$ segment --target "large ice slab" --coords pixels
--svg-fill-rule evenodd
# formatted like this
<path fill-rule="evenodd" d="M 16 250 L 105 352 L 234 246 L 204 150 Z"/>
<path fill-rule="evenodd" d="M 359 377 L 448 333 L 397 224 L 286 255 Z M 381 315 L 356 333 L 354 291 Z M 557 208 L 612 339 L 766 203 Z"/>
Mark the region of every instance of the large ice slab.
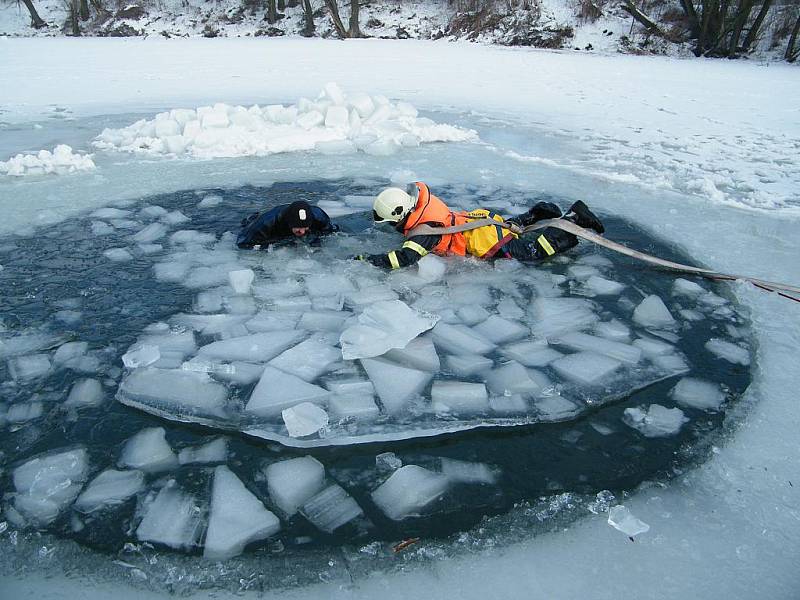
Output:
<path fill-rule="evenodd" d="M 369 358 L 381 355 L 394 348 L 404 348 L 412 340 L 422 333 L 434 327 L 439 319 L 438 315 L 426 314 L 411 308 L 400 300 L 377 301 L 368 306 L 358 317 L 358 324 L 351 326 L 342 333 L 340 339 L 343 358 L 348 359 Z"/>
<path fill-rule="evenodd" d="M 266 509 L 262 503 L 227 466 L 218 466 L 214 472 L 209 522 L 204 544 L 204 557 L 213 560 L 222 560 L 241 554 L 247 544 L 259 540 L 264 539 L 278 532 L 280 528 L 280 521 L 273 513 Z"/>
<path fill-rule="evenodd" d="M 222 385 L 212 380 L 206 373 L 181 370 L 162 370 L 149 367 L 144 369 L 138 369 L 129 374 L 120 384 L 117 397 L 124 403 L 132 405 L 147 405 L 169 413 L 182 415 L 188 418 L 192 416 L 207 416 L 226 417 L 227 389 Z"/>

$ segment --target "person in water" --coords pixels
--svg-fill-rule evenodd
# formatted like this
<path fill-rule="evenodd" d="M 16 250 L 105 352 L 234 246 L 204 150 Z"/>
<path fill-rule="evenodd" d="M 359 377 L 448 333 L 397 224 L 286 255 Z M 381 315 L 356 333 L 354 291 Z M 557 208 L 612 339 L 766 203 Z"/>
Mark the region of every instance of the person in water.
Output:
<path fill-rule="evenodd" d="M 304 201 L 297 201 L 290 204 L 280 205 L 261 213 L 254 213 L 242 221 L 242 229 L 237 237 L 237 247 L 244 249 L 259 249 L 278 242 L 285 242 L 295 240 L 305 240 L 311 243 L 318 243 L 320 237 L 338 230 L 337 226 L 332 223 L 330 217 L 319 207 L 310 205 Z"/>
<path fill-rule="evenodd" d="M 482 259 L 513 258 L 523 261 L 539 261 L 572 248 L 578 244 L 578 238 L 571 233 L 551 227 L 535 232 L 535 237 L 527 239 L 501 226 L 504 218 L 483 208 L 467 212 L 454 212 L 442 201 L 431 193 L 427 185 L 419 181 L 409 185 L 407 190 L 393 187 L 385 189 L 376 197 L 373 207 L 373 220 L 379 223 L 390 223 L 407 237 L 401 248 L 384 254 L 360 255 L 353 257 L 386 268 L 396 269 L 414 264 L 421 258 L 431 252 L 441 256 L 454 255 L 471 255 Z M 539 202 L 525 213 L 507 221 L 525 227 L 544 219 L 564 218 L 582 227 L 603 233 L 604 227 L 596 215 L 581 201 L 576 201 L 565 214 L 553 203 Z M 460 225 L 479 219 L 491 219 L 499 222 L 497 226 L 488 225 L 456 233 L 442 234 L 415 234 L 411 231 L 422 224 L 432 227 L 447 227 Z"/>

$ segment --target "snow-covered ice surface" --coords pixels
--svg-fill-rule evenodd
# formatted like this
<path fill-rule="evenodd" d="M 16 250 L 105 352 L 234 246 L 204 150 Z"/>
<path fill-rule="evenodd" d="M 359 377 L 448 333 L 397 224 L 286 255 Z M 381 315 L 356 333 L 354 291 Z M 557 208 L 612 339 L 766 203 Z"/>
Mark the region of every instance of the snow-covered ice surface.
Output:
<path fill-rule="evenodd" d="M 199 43 L 163 42 L 78 40 L 0 40 L 0 57 L 15 55 L 3 70 L 1 159 L 63 143 L 85 153 L 99 132 L 182 106 L 276 104 L 315 94 L 326 81 L 411 104 L 437 121 L 477 131 L 481 141 L 403 149 L 392 156 L 303 154 L 201 161 L 145 158 L 96 150 L 92 172 L 0 182 L 3 282 L 16 309 L 0 315 L 6 407 L 38 401 L 42 416 L 4 424 L 3 481 L 24 467 L 3 504 L 1 591 L 13 597 L 153 595 L 167 591 L 199 596 L 210 584 L 229 592 L 294 587 L 293 597 L 453 597 L 564 597 L 675 596 L 792 598 L 800 586 L 793 560 L 798 554 L 796 369 L 800 322 L 797 304 L 742 285 L 658 290 L 676 324 L 715 333 L 694 341 L 705 362 L 699 373 L 687 340 L 664 318 L 638 323 L 631 316 L 659 276 L 646 270 L 631 273 L 639 281 L 618 290 L 619 304 L 595 330 L 587 305 L 570 307 L 584 334 L 636 347 L 644 364 L 678 366 L 670 345 L 685 353 L 690 377 L 719 383 L 709 372 L 727 372 L 734 389 L 754 377 L 743 397 L 717 412 L 682 405 L 690 420 L 674 435 L 647 439 L 622 421 L 623 402 L 566 423 L 533 425 L 530 435 L 472 434 L 443 443 L 406 442 L 393 449 L 404 465 L 447 487 L 441 494 L 408 494 L 410 520 L 392 521 L 369 498 L 392 475 L 374 462 L 385 446 L 314 454 L 324 469 L 322 485 L 309 492 L 304 516 L 280 523 L 284 531 L 223 568 L 149 542 L 185 549 L 201 545 L 211 505 L 211 471 L 192 465 L 146 476 L 146 490 L 117 505 L 119 490 L 93 489 L 92 504 L 105 507 L 82 517 L 66 505 L 118 460 L 135 433 L 157 427 L 167 428 L 166 440 L 138 437 L 138 453 L 162 456 L 214 440 L 214 433 L 172 425 L 110 402 L 61 408 L 74 379 L 96 378 L 110 394 L 123 377 L 121 356 L 138 340 L 159 347 L 159 367 L 197 376 L 197 390 L 255 386 L 260 373 L 191 357 L 213 336 L 233 340 L 263 298 L 227 293 L 228 273 L 243 268 L 225 236 L 276 181 L 278 192 L 329 196 L 336 188 L 364 198 L 389 181 L 426 180 L 453 204 L 488 203 L 510 213 L 540 196 L 564 203 L 582 197 L 606 216 L 621 214 L 643 229 L 714 269 L 797 283 L 798 146 L 797 81 L 790 67 L 713 62 L 591 57 L 456 45 L 270 41 L 273 55 L 258 55 L 239 70 L 230 67 L 249 42 Z M 227 458 L 240 496 L 272 509 L 266 472 L 271 464 L 302 455 L 235 438 Z M 340 326 L 328 311 L 342 311 L 336 296 L 297 302 L 313 261 L 284 262 L 289 281 L 267 289 L 286 315 L 316 311 L 313 323 Z M 442 482 L 444 457 L 499 467 L 497 484 Z M 553 285 L 567 296 L 613 290 L 558 261 Z M 621 503 L 650 528 L 632 543 L 608 525 L 608 510 Z M 605 346 L 617 356 L 583 362 L 582 380 L 628 368 L 618 346 Z M 670 405 L 675 378 L 652 387 L 630 406 Z M 209 316 L 203 338 L 186 335 L 195 325 L 170 326 L 177 309 Z M 618 238 L 669 253 L 670 249 L 609 217 Z M 560 353 L 597 354 L 598 341 L 572 335 Z M 489 404 L 512 412 L 524 405 L 517 394 L 501 395 Z M 25 527 L 28 520 L 55 514 L 53 525 L 41 535 Z M 317 529 L 360 512 L 364 510 L 331 539 Z M 454 362 L 475 369 L 464 383 L 477 383 L 482 357 L 472 355 Z M 126 246 L 133 260 L 115 263 L 97 252 Z M 527 391 L 546 382 L 515 370 L 513 382 Z M 39 459 L 52 486 L 26 485 Z M 368 231 L 367 249 L 385 248 L 392 234 Z M 129 239 L 155 220 L 169 226 L 163 237 L 151 229 L 141 242 Z M 489 305 L 513 321 L 514 307 L 489 293 Z M 556 318 L 547 330 L 532 323 L 531 334 L 564 335 Z M 395 555 L 392 543 L 416 535 L 423 539 Z M 748 313 L 753 333 L 740 318 L 727 288 Z M 217 263 L 193 264 L 189 257 L 199 248 Z M 611 281 L 617 276 L 596 259 L 586 262 Z M 222 393 L 194 398 L 213 411 Z M 432 283 L 408 275 L 403 292 Z M 540 403 L 548 414 L 565 415 L 562 403 Z M 342 251 L 362 251 L 354 236 L 341 242 Z M 578 299 L 601 305 L 618 297 L 613 294 Z M 71 346 L 55 361 L 58 348 L 75 341 L 88 341 L 88 348 Z M 242 531 L 243 544 L 273 530 Z M 76 120 L 46 119 L 56 106 Z M 60 470 L 59 461 L 70 452 L 82 459 Z M 473 303 L 481 295 L 466 285 L 459 291 Z M 329 329 L 315 348 L 337 344 Z M 391 300 L 369 288 L 359 298 Z M 259 318 L 262 331 L 275 331 L 274 320 Z M 117 316 L 101 323 L 92 322 L 97 311 Z M 48 279 L 32 288 L 23 275 Z M 292 376 L 307 384 L 308 366 Z M 519 271 L 509 267 L 502 280 L 513 281 Z M 595 254 L 582 245 L 578 263 Z M 369 45 L 369 67 L 357 57 Z M 437 396 L 449 401 L 449 389 L 437 387 Z M 445 273 L 446 286 L 463 272 Z M 430 311 L 438 294 L 423 297 Z M 545 365 L 563 358 L 538 356 Z M 263 458 L 250 464 L 254 447 Z M 91 75 L 79 67 L 91 59 Z"/>

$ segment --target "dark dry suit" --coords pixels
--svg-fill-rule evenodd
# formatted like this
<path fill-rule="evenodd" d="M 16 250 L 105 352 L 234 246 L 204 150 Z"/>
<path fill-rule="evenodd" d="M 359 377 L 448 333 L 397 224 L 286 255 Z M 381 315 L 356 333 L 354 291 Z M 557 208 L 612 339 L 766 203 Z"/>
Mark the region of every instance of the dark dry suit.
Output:
<path fill-rule="evenodd" d="M 258 246 L 266 247 L 267 245 L 282 241 L 287 241 L 304 238 L 297 238 L 292 233 L 292 224 L 285 216 L 291 204 L 283 204 L 262 213 L 256 213 L 242 221 L 242 229 L 237 237 L 237 246 L 246 250 Z M 305 238 L 310 244 L 318 242 L 320 236 L 337 231 L 338 227 L 332 224 L 330 217 L 320 207 L 310 206 L 310 216 L 309 231 Z"/>
<path fill-rule="evenodd" d="M 456 255 L 464 256 L 468 254 L 482 259 L 505 258 L 515 258 L 522 261 L 537 261 L 574 247 L 579 241 L 573 234 L 554 228 L 547 228 L 537 233 L 534 239 L 521 238 L 507 229 L 501 227 L 502 217 L 485 209 L 478 209 L 468 212 L 452 212 L 441 200 L 431 193 L 425 183 L 417 182 L 417 205 L 408 216 L 395 227 L 406 236 L 418 225 L 425 224 L 434 227 L 444 227 L 463 224 L 475 220 L 488 218 L 499 221 L 497 226 L 487 226 L 453 234 L 435 235 L 414 235 L 408 238 L 400 249 L 384 254 L 369 255 L 364 258 L 376 266 L 395 269 L 415 264 L 419 259 L 431 252 L 441 256 Z M 553 203 L 539 202 L 526 213 L 510 221 L 524 227 L 544 219 L 562 217 L 561 210 Z"/>

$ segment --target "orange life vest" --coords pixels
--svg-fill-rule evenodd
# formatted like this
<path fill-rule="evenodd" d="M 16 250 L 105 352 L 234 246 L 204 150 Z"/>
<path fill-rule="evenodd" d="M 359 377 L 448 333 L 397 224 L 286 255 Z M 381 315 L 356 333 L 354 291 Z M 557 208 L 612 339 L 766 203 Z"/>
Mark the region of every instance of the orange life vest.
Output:
<path fill-rule="evenodd" d="M 418 196 L 415 209 L 408 215 L 403 226 L 404 236 L 416 226 L 426 224 L 433 226 L 448 226 L 460 225 L 468 221 L 465 214 L 452 212 L 439 198 L 430 193 L 427 184 L 420 182 L 415 182 L 418 189 Z M 462 233 L 443 234 L 440 241 L 432 250 L 436 255 L 444 256 L 453 254 L 462 256 L 466 255 L 466 241 Z"/>
<path fill-rule="evenodd" d="M 470 212 L 453 212 L 438 198 L 430 192 L 426 184 L 417 181 L 418 197 L 415 209 L 408 216 L 403 227 L 403 232 L 406 236 L 415 227 L 422 224 L 428 224 L 432 226 L 448 226 L 460 225 L 474 220 L 490 218 L 502 222 L 502 217 L 484 209 L 477 209 Z M 442 234 L 440 242 L 431 250 L 436 254 L 443 256 L 456 254 L 464 257 L 467 253 L 477 257 L 491 257 L 505 242 L 518 236 L 499 226 L 487 226 L 452 234 Z"/>

